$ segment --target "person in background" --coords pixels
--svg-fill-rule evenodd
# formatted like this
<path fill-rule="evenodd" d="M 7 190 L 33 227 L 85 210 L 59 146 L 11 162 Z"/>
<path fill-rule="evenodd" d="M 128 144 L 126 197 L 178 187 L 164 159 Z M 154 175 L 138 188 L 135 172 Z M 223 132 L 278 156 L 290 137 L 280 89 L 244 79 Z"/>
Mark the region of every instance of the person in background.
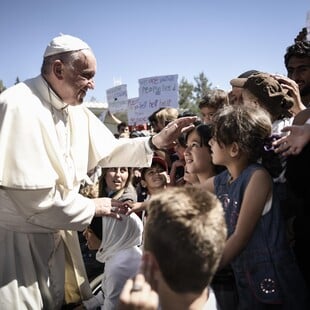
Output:
<path fill-rule="evenodd" d="M 305 283 L 287 238 L 285 223 L 279 203 L 277 193 L 274 189 L 271 174 L 258 161 L 262 154 L 267 151 L 264 147 L 272 129 L 271 118 L 266 111 L 258 106 L 246 105 L 235 105 L 226 107 L 215 115 L 214 130 L 210 143 L 213 163 L 226 166 L 227 170 L 205 181 L 205 189 L 214 193 L 221 200 L 225 215 L 228 232 L 228 236 L 219 267 L 220 269 L 231 264 L 234 273 L 239 296 L 239 309 L 309 309 Z"/>
<path fill-rule="evenodd" d="M 231 87 L 232 87 L 231 91 L 228 93 L 229 103 L 230 104 L 232 105 L 237 104 L 241 104 L 243 103 L 242 94 L 242 88 L 241 88 L 237 85 L 233 85 L 231 82 Z M 259 71 L 257 70 L 249 70 L 240 74 L 237 78 L 247 78 L 253 74 L 259 73 Z"/>
<path fill-rule="evenodd" d="M 295 81 L 298 86 L 299 91 L 302 103 L 305 107 L 309 107 L 310 103 L 310 42 L 306 38 L 306 36 L 303 36 L 295 40 L 295 43 L 287 48 L 284 56 L 284 60 L 285 66 L 287 70 L 287 77 Z"/>
<path fill-rule="evenodd" d="M 95 87 L 94 77 L 97 69 L 96 58 L 89 45 L 79 38 L 69 35 L 60 35 L 51 40 L 45 49 L 40 75 L 10 87 L 0 94 L 0 236 L 0 309 L 60 309 L 65 305 L 73 304 L 89 297 L 91 293 L 81 254 L 77 231 L 82 231 L 88 226 L 94 216 L 108 216 L 120 219 L 120 212 L 128 212 L 119 202 L 106 197 L 91 199 L 79 194 L 80 184 L 96 166 L 106 167 L 125 166 L 145 167 L 150 165 L 154 150 L 169 148 L 180 133 L 190 127 L 195 118 L 189 117 L 175 120 L 154 136 L 136 139 L 116 139 L 107 127 L 82 103 L 88 91 Z"/>
<path fill-rule="evenodd" d="M 231 81 L 232 85 L 238 85 L 242 90 L 242 96 L 245 105 L 254 105 L 254 107 L 259 106 L 267 111 L 272 123 L 272 131 L 271 140 L 276 140 L 283 134 L 282 130 L 283 128 L 292 124 L 294 118 L 291 111 L 295 103 L 295 97 L 291 95 L 291 92 L 288 92 L 287 88 L 281 84 L 280 80 L 273 75 L 261 72 L 261 73 L 251 75 L 250 77 L 246 79 L 238 78 Z M 278 159 L 274 154 L 272 145 L 270 145 L 270 152 L 265 152 L 265 166 L 272 175 L 275 189 L 280 200 L 280 205 L 284 212 L 284 215 L 287 221 L 288 233 L 291 231 L 290 224 L 292 215 L 288 206 L 288 188 L 285 175 L 287 160 L 284 156 L 278 155 Z"/>
<path fill-rule="evenodd" d="M 202 121 L 206 124 L 212 123 L 212 118 L 215 112 L 219 109 L 228 104 L 228 93 L 225 91 L 221 89 L 213 89 L 203 96 L 198 105 L 200 112 L 202 116 Z"/>
<path fill-rule="evenodd" d="M 152 113 L 148 118 L 149 122 L 152 127 L 154 132 L 157 133 L 160 131 L 167 125 L 172 121 L 178 118 L 179 113 L 177 109 L 176 108 L 166 107 L 162 107 Z"/>
<path fill-rule="evenodd" d="M 152 163 L 150 167 L 146 167 L 141 169 L 141 178 L 140 182 L 141 186 L 145 191 L 144 200 L 136 203 L 128 203 L 129 209 L 127 215 L 133 212 L 138 213 L 141 217 L 144 224 L 147 214 L 143 202 L 150 199 L 151 196 L 157 193 L 160 193 L 166 190 L 166 189 L 170 183 L 170 178 L 168 172 L 168 166 L 164 158 L 157 156 L 153 156 Z"/>
<path fill-rule="evenodd" d="M 101 283 L 101 291 L 88 300 L 83 301 L 83 309 L 96 309 L 99 307 L 104 310 L 116 310 L 119 302 L 119 296 L 126 281 L 137 274 L 141 262 L 142 252 L 140 247 L 142 240 L 143 227 L 141 219 L 134 213 L 128 216 L 122 215 L 122 221 L 118 221 L 114 219 L 106 217 L 101 218 L 101 229 L 100 234 L 101 238 L 98 238 L 92 229 L 88 229 L 84 231 L 84 235 L 87 241 L 88 246 L 90 250 L 96 250 L 96 259 L 104 265 L 104 271 Z"/>
<path fill-rule="evenodd" d="M 211 150 L 209 143 L 212 136 L 212 124 L 196 124 L 196 127 L 194 128 L 186 134 L 186 144 L 187 146 L 184 153 L 186 164 L 186 170 L 190 173 L 196 175 L 198 180 L 199 184 L 203 184 L 208 179 L 215 176 L 226 168 L 223 166 L 219 166 L 212 163 Z M 222 310 L 230 310 L 237 309 L 238 301 L 238 295 L 236 291 L 234 275 L 229 265 L 226 268 L 221 270 L 216 273 L 211 284 Z"/>
<path fill-rule="evenodd" d="M 116 138 L 129 138 L 130 136 L 130 132 L 128 124 L 126 122 L 122 122 L 117 125 L 117 129 L 118 133 L 116 134 L 115 135 Z"/>
<path fill-rule="evenodd" d="M 144 244 L 142 264 L 140 273 L 132 279 L 127 280 L 120 296 L 120 304 L 118 310 L 135 309 L 194 309 L 219 309 L 216 299 L 210 284 L 218 266 L 226 240 L 227 232 L 221 204 L 214 195 L 197 186 L 169 187 L 164 192 L 153 195 L 150 200 L 145 202 L 148 213 L 148 217 L 144 229 Z"/>
<path fill-rule="evenodd" d="M 113 167 L 111 168 L 102 168 L 101 175 L 98 182 L 98 193 L 97 197 L 109 197 L 122 202 L 137 202 L 137 195 L 136 191 L 131 182 L 132 178 L 132 169 L 127 167 Z M 104 265 L 96 259 L 96 250 L 89 249 L 89 248 L 85 243 L 85 237 L 82 243 L 80 242 L 82 252 L 88 278 L 90 281 L 97 276 L 102 273 L 104 269 Z M 99 216 L 92 219 L 90 224 L 86 230 L 90 230 L 95 233 L 99 240 L 103 239 L 102 238 L 102 220 Z"/>
<path fill-rule="evenodd" d="M 282 129 L 283 131 L 289 130 L 289 134 L 274 142 L 275 151 L 284 155 L 287 159 L 286 176 L 289 192 L 288 207 L 292 216 L 292 233 L 293 237 L 292 246 L 300 268 L 308 286 L 308 293 L 310 297 L 310 255 L 308 247 L 310 243 L 310 214 L 309 210 L 310 202 L 309 187 L 308 182 L 310 171 L 310 164 L 309 160 L 310 156 L 310 108 L 306 108 L 294 117 L 293 125 Z"/>
<path fill-rule="evenodd" d="M 172 163 L 169 175 L 170 177 L 170 186 L 177 186 L 182 182 L 185 171 L 184 167 L 185 165 L 184 152 L 186 148 L 186 146 L 185 135 L 183 134 L 178 137 L 174 146 L 174 150 L 177 157 Z"/>

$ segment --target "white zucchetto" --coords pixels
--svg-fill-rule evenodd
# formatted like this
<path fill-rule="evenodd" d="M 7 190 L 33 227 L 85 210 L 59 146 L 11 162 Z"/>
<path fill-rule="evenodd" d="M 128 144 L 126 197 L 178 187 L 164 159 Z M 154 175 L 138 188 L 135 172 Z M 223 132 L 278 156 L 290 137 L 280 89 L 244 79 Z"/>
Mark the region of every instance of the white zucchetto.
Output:
<path fill-rule="evenodd" d="M 90 49 L 89 45 L 80 39 L 74 36 L 61 34 L 61 35 L 54 38 L 48 45 L 44 53 L 44 58 L 48 56 L 55 55 L 61 53 L 86 49 Z"/>

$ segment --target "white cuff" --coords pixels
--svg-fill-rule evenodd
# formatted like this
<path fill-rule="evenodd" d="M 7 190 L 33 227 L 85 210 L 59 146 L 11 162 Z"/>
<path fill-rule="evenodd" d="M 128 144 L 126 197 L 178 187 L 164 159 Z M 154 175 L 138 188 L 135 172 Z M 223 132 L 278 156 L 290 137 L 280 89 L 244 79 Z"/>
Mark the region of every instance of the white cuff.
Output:
<path fill-rule="evenodd" d="M 151 148 L 149 144 L 149 138 L 145 140 L 145 147 L 148 155 L 149 154 L 153 154 L 153 150 Z"/>

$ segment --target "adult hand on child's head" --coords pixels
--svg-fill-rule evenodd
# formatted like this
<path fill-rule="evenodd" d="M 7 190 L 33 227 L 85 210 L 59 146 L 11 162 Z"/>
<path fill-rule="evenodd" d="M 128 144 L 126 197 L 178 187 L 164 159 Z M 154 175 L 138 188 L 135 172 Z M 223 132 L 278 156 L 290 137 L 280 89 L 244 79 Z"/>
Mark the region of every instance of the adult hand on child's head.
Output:
<path fill-rule="evenodd" d="M 182 117 L 170 122 L 167 126 L 166 126 L 158 133 L 152 137 L 152 143 L 159 149 L 168 149 L 174 146 L 175 142 L 177 139 L 181 134 L 182 133 L 187 131 L 191 129 L 195 125 L 193 124 L 197 119 L 196 115 L 192 117 Z"/>

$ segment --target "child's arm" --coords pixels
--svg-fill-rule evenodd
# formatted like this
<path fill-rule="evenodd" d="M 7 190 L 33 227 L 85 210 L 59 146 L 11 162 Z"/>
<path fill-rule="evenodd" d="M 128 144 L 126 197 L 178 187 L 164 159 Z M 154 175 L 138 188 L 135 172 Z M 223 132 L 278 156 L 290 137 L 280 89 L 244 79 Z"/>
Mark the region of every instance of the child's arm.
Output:
<path fill-rule="evenodd" d="M 266 203 L 272 195 L 272 180 L 268 172 L 264 169 L 259 169 L 254 172 L 248 184 L 244 194 L 239 216 L 234 233 L 229 237 L 226 243 L 219 268 L 223 267 L 230 263 L 235 257 L 239 255 L 246 246 L 254 231 L 256 225 L 260 220 Z"/>

